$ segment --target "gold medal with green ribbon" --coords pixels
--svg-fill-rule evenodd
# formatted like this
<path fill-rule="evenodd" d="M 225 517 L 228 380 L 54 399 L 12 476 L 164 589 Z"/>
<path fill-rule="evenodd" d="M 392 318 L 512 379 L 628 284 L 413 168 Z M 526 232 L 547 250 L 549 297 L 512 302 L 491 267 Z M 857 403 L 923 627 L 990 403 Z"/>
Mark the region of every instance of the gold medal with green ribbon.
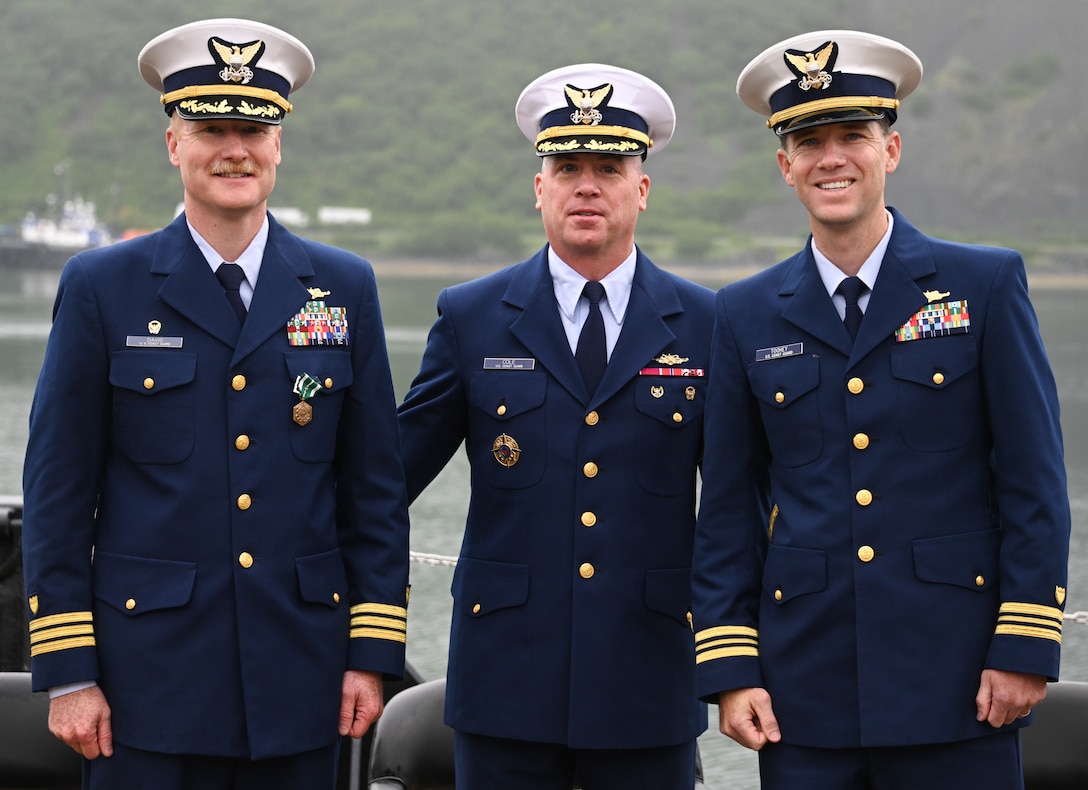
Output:
<path fill-rule="evenodd" d="M 304 426 L 312 420 L 312 407 L 307 401 L 322 388 L 321 384 L 309 374 L 302 374 L 296 378 L 293 389 L 294 394 L 299 396 L 300 402 L 293 407 L 293 419 L 299 426 Z"/>

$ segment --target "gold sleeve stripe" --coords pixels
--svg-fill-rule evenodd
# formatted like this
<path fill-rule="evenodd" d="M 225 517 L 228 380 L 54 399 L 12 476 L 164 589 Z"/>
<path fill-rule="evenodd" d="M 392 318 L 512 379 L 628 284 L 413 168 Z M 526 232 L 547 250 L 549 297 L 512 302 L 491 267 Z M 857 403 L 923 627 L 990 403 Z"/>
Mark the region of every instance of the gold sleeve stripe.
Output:
<path fill-rule="evenodd" d="M 741 646 L 737 647 L 723 648 L 713 650 L 708 650 L 697 654 L 695 663 L 700 664 L 709 661 L 718 659 L 743 656 L 758 657 L 759 655 L 758 648 L 754 646 Z"/>
<path fill-rule="evenodd" d="M 59 626 L 45 630 L 31 633 L 30 638 L 31 645 L 51 640 L 75 636 L 89 636 L 93 637 L 94 633 L 93 627 L 90 623 L 82 625 L 64 626 Z"/>
<path fill-rule="evenodd" d="M 999 615 L 1007 615 L 1011 614 L 1028 615 L 1049 618 L 1059 622 L 1063 620 L 1063 614 L 1061 610 L 1055 607 L 1024 603 L 1006 602 L 1001 605 L 999 611 Z"/>
<path fill-rule="evenodd" d="M 397 642 L 406 643 L 406 634 L 401 632 L 393 631 L 385 629 L 373 628 L 351 628 L 350 635 L 351 638 L 371 638 Z"/>
<path fill-rule="evenodd" d="M 758 638 L 758 630 L 754 628 L 743 626 L 719 626 L 702 630 L 696 633 L 695 638 L 697 642 L 709 639 L 723 637 L 747 637 Z"/>
<path fill-rule="evenodd" d="M 754 638 L 747 638 L 740 637 L 736 638 L 726 638 L 706 641 L 696 645 L 696 651 L 701 652 L 728 645 L 746 646 L 758 647 L 758 640 Z"/>
<path fill-rule="evenodd" d="M 1001 623 L 1010 624 L 1017 623 L 1031 625 L 1043 628 L 1049 628 L 1061 631 L 1063 627 L 1062 621 L 1054 621 L 1043 618 L 1023 617 L 1019 617 L 1007 615 L 1000 615 L 998 622 Z"/>
<path fill-rule="evenodd" d="M 351 627 L 367 626 L 371 626 L 387 628 L 393 630 L 406 631 L 407 625 L 406 621 L 391 618 L 372 616 L 356 616 L 351 619 Z"/>
<path fill-rule="evenodd" d="M 85 647 L 94 647 L 96 643 L 93 636 L 87 636 L 50 641 L 31 646 L 31 657 L 35 657 L 44 654 L 64 650 Z"/>
<path fill-rule="evenodd" d="M 995 635 L 1009 635 L 1047 639 L 1054 641 L 1061 645 L 1062 637 L 1060 630 L 1056 630 L 1045 628 L 1040 628 L 1011 624 L 999 624 L 995 630 Z"/>
<path fill-rule="evenodd" d="M 374 603 L 363 603 L 351 607 L 350 612 L 352 615 L 367 614 L 377 614 L 407 619 L 407 608 L 398 606 Z"/>
<path fill-rule="evenodd" d="M 59 625 L 67 625 L 77 623 L 89 623 L 93 622 L 93 616 L 91 611 L 81 611 L 45 616 L 31 620 L 29 624 L 29 630 L 32 632 L 41 629 L 53 627 Z"/>

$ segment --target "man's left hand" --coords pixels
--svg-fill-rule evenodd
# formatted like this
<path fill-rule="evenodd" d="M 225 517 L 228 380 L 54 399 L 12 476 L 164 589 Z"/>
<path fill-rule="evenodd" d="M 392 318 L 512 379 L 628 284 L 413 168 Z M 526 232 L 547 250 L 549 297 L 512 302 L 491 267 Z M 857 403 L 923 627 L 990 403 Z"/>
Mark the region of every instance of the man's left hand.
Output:
<path fill-rule="evenodd" d="M 1018 718 L 1026 717 L 1037 703 L 1043 700 L 1046 694 L 1046 678 L 1040 675 L 1001 671 L 987 668 L 982 674 L 980 685 L 976 698 L 977 718 L 979 722 L 988 721 L 992 727 L 997 728 L 1010 724 Z"/>
<path fill-rule="evenodd" d="M 344 675 L 342 687 L 342 698 L 339 719 L 339 735 L 344 736 L 349 735 L 354 738 L 361 738 L 367 731 L 373 722 L 379 718 L 384 708 L 384 702 L 381 673 L 348 670 Z"/>

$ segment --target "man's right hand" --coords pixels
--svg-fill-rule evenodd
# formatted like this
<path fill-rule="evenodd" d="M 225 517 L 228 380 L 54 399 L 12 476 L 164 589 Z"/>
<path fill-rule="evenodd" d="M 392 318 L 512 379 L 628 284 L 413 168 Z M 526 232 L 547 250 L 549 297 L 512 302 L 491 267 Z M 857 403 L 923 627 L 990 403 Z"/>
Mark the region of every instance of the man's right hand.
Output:
<path fill-rule="evenodd" d="M 53 698 L 50 702 L 48 726 L 53 734 L 84 757 L 92 760 L 101 755 L 107 757 L 113 754 L 112 742 L 111 711 L 103 693 L 98 685 Z"/>
<path fill-rule="evenodd" d="M 781 739 L 780 730 L 772 709 L 770 695 L 763 688 L 744 688 L 721 693 L 719 697 L 719 715 L 720 731 L 745 747 L 758 751 L 769 742 L 776 743 Z"/>

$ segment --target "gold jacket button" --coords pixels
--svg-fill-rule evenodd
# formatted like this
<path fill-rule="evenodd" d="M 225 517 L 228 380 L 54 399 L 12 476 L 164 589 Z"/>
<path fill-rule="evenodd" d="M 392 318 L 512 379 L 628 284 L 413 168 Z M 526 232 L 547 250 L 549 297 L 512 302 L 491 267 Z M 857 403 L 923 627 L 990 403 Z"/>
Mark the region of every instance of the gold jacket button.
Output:
<path fill-rule="evenodd" d="M 245 511 L 251 507 L 252 501 L 250 495 L 246 494 L 243 494 L 238 497 L 237 501 L 237 505 L 238 509 Z"/>
<path fill-rule="evenodd" d="M 853 444 L 856 449 L 860 450 L 864 450 L 869 446 L 870 440 L 866 433 L 858 433 L 853 438 Z"/>
<path fill-rule="evenodd" d="M 674 413 L 672 418 L 675 423 L 681 423 L 683 420 L 683 415 L 678 412 Z"/>
<path fill-rule="evenodd" d="M 875 552 L 873 548 L 867 545 L 864 545 L 858 549 L 857 554 L 858 558 L 863 562 L 868 563 L 875 557 Z"/>
<path fill-rule="evenodd" d="M 985 579 L 982 575 L 978 575 L 975 580 L 976 587 L 983 587 L 985 584 Z"/>
<path fill-rule="evenodd" d="M 472 608 L 473 615 L 474 614 L 478 614 L 481 610 L 482 608 L 480 603 L 475 603 Z"/>
<path fill-rule="evenodd" d="M 694 631 L 693 617 L 692 612 L 688 611 L 686 614 L 686 620 L 690 628 Z"/>
<path fill-rule="evenodd" d="M 507 412 L 507 408 L 504 404 L 500 404 L 496 410 L 497 416 L 504 416 Z"/>
<path fill-rule="evenodd" d="M 859 394 L 863 391 L 865 386 L 863 380 L 857 377 L 854 377 L 848 380 L 847 385 L 848 391 L 853 394 Z"/>
<path fill-rule="evenodd" d="M 334 383 L 332 377 L 328 377 L 324 379 L 323 385 L 325 389 L 331 389 Z"/>
<path fill-rule="evenodd" d="M 241 375 L 237 375 L 232 378 L 231 384 L 232 388 L 236 391 L 240 391 L 245 388 L 247 383 L 245 376 Z"/>
<path fill-rule="evenodd" d="M 337 604 L 340 602 L 341 598 L 339 593 L 338 592 L 334 592 L 332 598 L 333 598 L 333 602 Z"/>
<path fill-rule="evenodd" d="M 585 511 L 581 516 L 581 522 L 584 526 L 589 527 L 594 526 L 597 520 L 595 514 L 591 511 Z"/>
<path fill-rule="evenodd" d="M 597 465 L 593 462 L 587 462 L 583 467 L 583 473 L 586 478 L 593 478 L 597 476 L 599 469 Z"/>
<path fill-rule="evenodd" d="M 855 498 L 858 504 L 864 507 L 870 505 L 873 500 L 873 495 L 868 489 L 861 489 L 856 493 Z"/>
<path fill-rule="evenodd" d="M 242 552 L 238 558 L 239 565 L 243 568 L 247 569 L 253 566 L 254 560 L 252 556 L 247 552 Z"/>
<path fill-rule="evenodd" d="M 936 372 L 932 377 L 933 384 L 939 385 L 943 384 L 945 380 L 944 374 L 940 372 Z"/>
<path fill-rule="evenodd" d="M 783 392 L 779 391 L 775 393 L 774 399 L 776 403 L 782 404 L 785 400 L 785 396 Z"/>
<path fill-rule="evenodd" d="M 125 608 L 130 611 L 135 609 L 137 604 L 134 598 L 128 598 L 125 603 Z"/>
<path fill-rule="evenodd" d="M 239 451 L 243 451 L 247 449 L 250 445 L 250 438 L 246 434 L 241 434 L 236 438 L 235 442 L 235 446 Z"/>
<path fill-rule="evenodd" d="M 143 380 L 143 385 L 146 390 L 150 390 L 154 388 L 155 382 L 153 378 L 149 377 Z"/>
<path fill-rule="evenodd" d="M 591 411 L 585 416 L 584 420 L 586 425 L 591 426 L 596 425 L 599 421 L 599 414 L 595 411 Z"/>
<path fill-rule="evenodd" d="M 776 589 L 774 593 L 774 597 L 776 601 L 781 601 L 783 598 L 783 594 L 781 590 L 782 589 Z"/>
<path fill-rule="evenodd" d="M 595 572 L 594 566 L 590 563 L 587 562 L 582 564 L 579 569 L 579 573 L 583 579 L 587 579 L 591 578 Z"/>

